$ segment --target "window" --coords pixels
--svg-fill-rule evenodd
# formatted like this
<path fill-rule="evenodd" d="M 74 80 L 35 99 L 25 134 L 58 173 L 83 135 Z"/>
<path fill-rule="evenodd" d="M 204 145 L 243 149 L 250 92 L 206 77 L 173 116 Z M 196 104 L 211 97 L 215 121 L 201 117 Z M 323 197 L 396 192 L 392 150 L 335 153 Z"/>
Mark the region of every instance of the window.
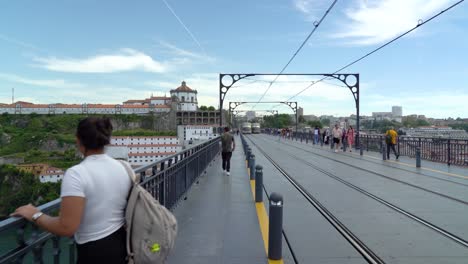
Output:
<path fill-rule="evenodd" d="M 180 97 L 182 98 L 181 101 L 184 102 L 185 101 L 185 97 L 184 96 Z"/>

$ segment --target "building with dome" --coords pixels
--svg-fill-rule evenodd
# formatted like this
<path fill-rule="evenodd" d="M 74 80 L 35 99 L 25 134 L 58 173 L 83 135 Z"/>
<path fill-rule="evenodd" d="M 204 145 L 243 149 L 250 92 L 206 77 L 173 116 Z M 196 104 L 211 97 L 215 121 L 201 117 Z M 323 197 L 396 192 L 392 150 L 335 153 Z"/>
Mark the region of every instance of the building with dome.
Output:
<path fill-rule="evenodd" d="M 170 91 L 171 98 L 173 98 L 177 100 L 178 104 L 178 111 L 197 111 L 198 109 L 197 95 L 197 91 L 192 89 L 191 88 L 187 86 L 185 81 L 182 81 L 181 86 L 175 89 L 171 90 Z"/>

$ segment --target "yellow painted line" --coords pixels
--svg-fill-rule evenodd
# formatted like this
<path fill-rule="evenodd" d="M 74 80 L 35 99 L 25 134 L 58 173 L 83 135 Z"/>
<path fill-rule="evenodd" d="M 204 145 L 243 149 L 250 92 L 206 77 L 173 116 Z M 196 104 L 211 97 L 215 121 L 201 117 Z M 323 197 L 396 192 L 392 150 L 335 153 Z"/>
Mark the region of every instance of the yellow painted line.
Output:
<path fill-rule="evenodd" d="M 259 203 L 255 203 L 260 229 L 264 243 L 265 253 L 266 251 L 267 257 L 268 255 L 268 238 L 269 220 L 264 203 L 262 202 L 257 202 Z M 255 180 L 250 180 L 250 182 L 252 193 L 255 202 Z M 271 264 L 282 264 L 284 263 L 282 259 L 280 260 L 272 260 L 268 259 L 268 263 Z"/>
<path fill-rule="evenodd" d="M 421 167 L 420 169 L 434 172 L 450 176 L 466 179 L 468 179 L 468 177 L 462 175 L 451 173 L 446 172 L 433 169 L 424 167 Z M 390 160 L 387 160 L 387 162 L 389 162 L 405 166 L 413 168 L 415 168 L 415 166 L 416 165 L 403 162 L 398 161 L 398 162 Z M 367 155 L 363 155 L 363 156 L 377 160 L 382 160 L 381 158 L 377 158 L 372 156 Z M 355 155 L 359 155 L 357 154 L 352 154 Z"/>

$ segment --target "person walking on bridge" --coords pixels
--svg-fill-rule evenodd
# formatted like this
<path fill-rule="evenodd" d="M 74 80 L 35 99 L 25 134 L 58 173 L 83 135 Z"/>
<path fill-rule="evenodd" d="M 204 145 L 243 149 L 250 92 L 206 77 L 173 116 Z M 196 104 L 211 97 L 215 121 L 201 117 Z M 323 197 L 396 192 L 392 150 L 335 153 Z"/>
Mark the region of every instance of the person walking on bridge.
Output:
<path fill-rule="evenodd" d="M 343 132 L 341 128 L 339 128 L 338 124 L 335 124 L 335 126 L 332 130 L 333 142 L 335 146 L 335 152 L 338 152 L 340 145 L 340 141 L 343 135 Z"/>
<path fill-rule="evenodd" d="M 399 156 L 395 148 L 395 146 L 397 143 L 398 134 L 397 133 L 394 129 L 394 127 L 390 127 L 390 129 L 386 131 L 385 136 L 385 140 L 387 147 L 387 159 L 390 159 L 390 149 L 392 149 L 395 155 L 397 160 L 398 160 Z"/>
<path fill-rule="evenodd" d="M 232 156 L 232 153 L 235 149 L 235 144 L 234 137 L 228 132 L 230 131 L 229 127 L 225 127 L 223 135 L 221 136 L 222 148 L 222 163 L 223 173 L 224 171 L 228 177 L 230 174 L 230 160 Z"/>

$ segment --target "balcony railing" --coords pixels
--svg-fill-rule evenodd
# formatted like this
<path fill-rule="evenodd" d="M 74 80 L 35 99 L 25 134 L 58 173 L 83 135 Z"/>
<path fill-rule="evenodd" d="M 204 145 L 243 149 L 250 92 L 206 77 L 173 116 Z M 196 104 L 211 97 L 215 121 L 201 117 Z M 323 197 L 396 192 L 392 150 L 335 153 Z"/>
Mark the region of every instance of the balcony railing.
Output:
<path fill-rule="evenodd" d="M 220 151 L 220 137 L 208 141 L 184 150 L 176 154 L 163 159 L 151 164 L 135 169 L 135 173 L 139 174 L 141 185 L 157 199 L 161 204 L 170 209 L 174 207 L 201 174 L 204 172 L 208 165 Z M 75 263 L 75 246 L 72 238 L 62 238 L 42 230 L 22 218 L 9 218 L 0 222 L 0 264 L 9 263 L 59 263 L 64 262 Z M 57 212 L 60 206 L 60 199 L 58 199 L 37 207 L 42 211 L 49 214 L 53 214 Z"/>

